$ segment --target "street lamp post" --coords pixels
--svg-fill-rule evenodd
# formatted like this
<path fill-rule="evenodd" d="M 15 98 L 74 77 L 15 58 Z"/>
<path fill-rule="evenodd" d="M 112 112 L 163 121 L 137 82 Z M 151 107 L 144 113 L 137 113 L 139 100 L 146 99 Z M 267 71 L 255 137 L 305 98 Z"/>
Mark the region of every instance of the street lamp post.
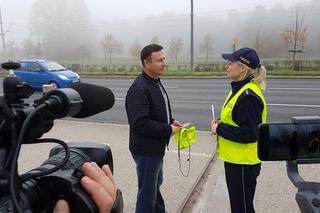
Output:
<path fill-rule="evenodd" d="M 3 51 L 3 55 L 5 55 L 5 49 L 6 51 L 5 44 L 5 34 L 4 32 L 2 19 L 1 6 L 0 9 L 0 24 L 1 36 Z"/>
<path fill-rule="evenodd" d="M 191 19 L 191 36 L 190 43 L 191 41 L 190 47 L 191 45 L 190 49 L 191 53 L 190 52 L 191 58 L 191 70 L 193 73 L 194 68 L 193 70 L 194 62 L 194 49 L 193 45 L 194 47 L 193 34 L 194 34 L 193 31 L 193 18 L 194 14 L 193 13 L 193 0 L 191 0 L 191 15 L 190 13 Z"/>

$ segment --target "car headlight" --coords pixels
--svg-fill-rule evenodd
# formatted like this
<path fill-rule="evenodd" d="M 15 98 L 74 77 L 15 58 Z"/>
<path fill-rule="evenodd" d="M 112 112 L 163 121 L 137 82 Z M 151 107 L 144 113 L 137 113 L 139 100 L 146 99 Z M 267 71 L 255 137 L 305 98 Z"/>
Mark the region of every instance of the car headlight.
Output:
<path fill-rule="evenodd" d="M 80 78 L 79 74 L 75 73 L 76 77 L 79 78 Z"/>
<path fill-rule="evenodd" d="M 59 78 L 63 80 L 69 80 L 69 78 L 64 75 L 58 75 Z"/>

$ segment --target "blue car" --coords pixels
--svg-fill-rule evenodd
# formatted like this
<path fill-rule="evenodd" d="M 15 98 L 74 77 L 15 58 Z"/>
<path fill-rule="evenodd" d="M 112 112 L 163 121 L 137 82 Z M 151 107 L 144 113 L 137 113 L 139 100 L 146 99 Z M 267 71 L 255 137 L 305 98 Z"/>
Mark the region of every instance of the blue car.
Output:
<path fill-rule="evenodd" d="M 41 89 L 43 84 L 50 84 L 58 88 L 64 88 L 69 86 L 74 83 L 80 82 L 80 76 L 76 73 L 72 71 L 67 69 L 61 65 L 56 62 L 47 60 L 34 59 L 30 60 L 21 60 L 15 61 L 21 65 L 20 69 L 14 70 L 16 76 L 20 78 L 23 82 L 27 82 L 29 84 L 34 88 Z"/>

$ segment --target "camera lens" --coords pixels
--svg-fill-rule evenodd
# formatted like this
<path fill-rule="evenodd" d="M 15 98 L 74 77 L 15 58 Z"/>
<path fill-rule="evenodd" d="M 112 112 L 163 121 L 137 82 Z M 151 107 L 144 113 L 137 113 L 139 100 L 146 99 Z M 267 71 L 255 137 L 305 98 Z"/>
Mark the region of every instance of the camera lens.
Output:
<path fill-rule="evenodd" d="M 62 170 L 66 170 L 70 169 L 81 168 L 82 164 L 86 162 L 91 161 L 90 157 L 80 150 L 75 148 L 70 148 L 70 155 L 69 159 L 65 165 L 60 169 Z M 32 173 L 40 171 L 44 171 L 52 168 L 57 166 L 64 160 L 65 156 L 65 152 L 64 150 L 60 150 L 59 152 L 53 155 L 48 159 L 39 167 L 28 172 Z"/>

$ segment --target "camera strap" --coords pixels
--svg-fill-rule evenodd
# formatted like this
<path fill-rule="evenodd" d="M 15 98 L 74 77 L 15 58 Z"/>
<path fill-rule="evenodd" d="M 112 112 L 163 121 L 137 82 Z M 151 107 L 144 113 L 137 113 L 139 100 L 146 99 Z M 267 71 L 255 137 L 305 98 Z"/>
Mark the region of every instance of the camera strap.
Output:
<path fill-rule="evenodd" d="M 5 115 L 6 118 L 12 119 L 14 117 L 11 112 L 10 109 L 5 100 L 4 97 L 0 97 L 0 113 L 4 115 Z"/>

